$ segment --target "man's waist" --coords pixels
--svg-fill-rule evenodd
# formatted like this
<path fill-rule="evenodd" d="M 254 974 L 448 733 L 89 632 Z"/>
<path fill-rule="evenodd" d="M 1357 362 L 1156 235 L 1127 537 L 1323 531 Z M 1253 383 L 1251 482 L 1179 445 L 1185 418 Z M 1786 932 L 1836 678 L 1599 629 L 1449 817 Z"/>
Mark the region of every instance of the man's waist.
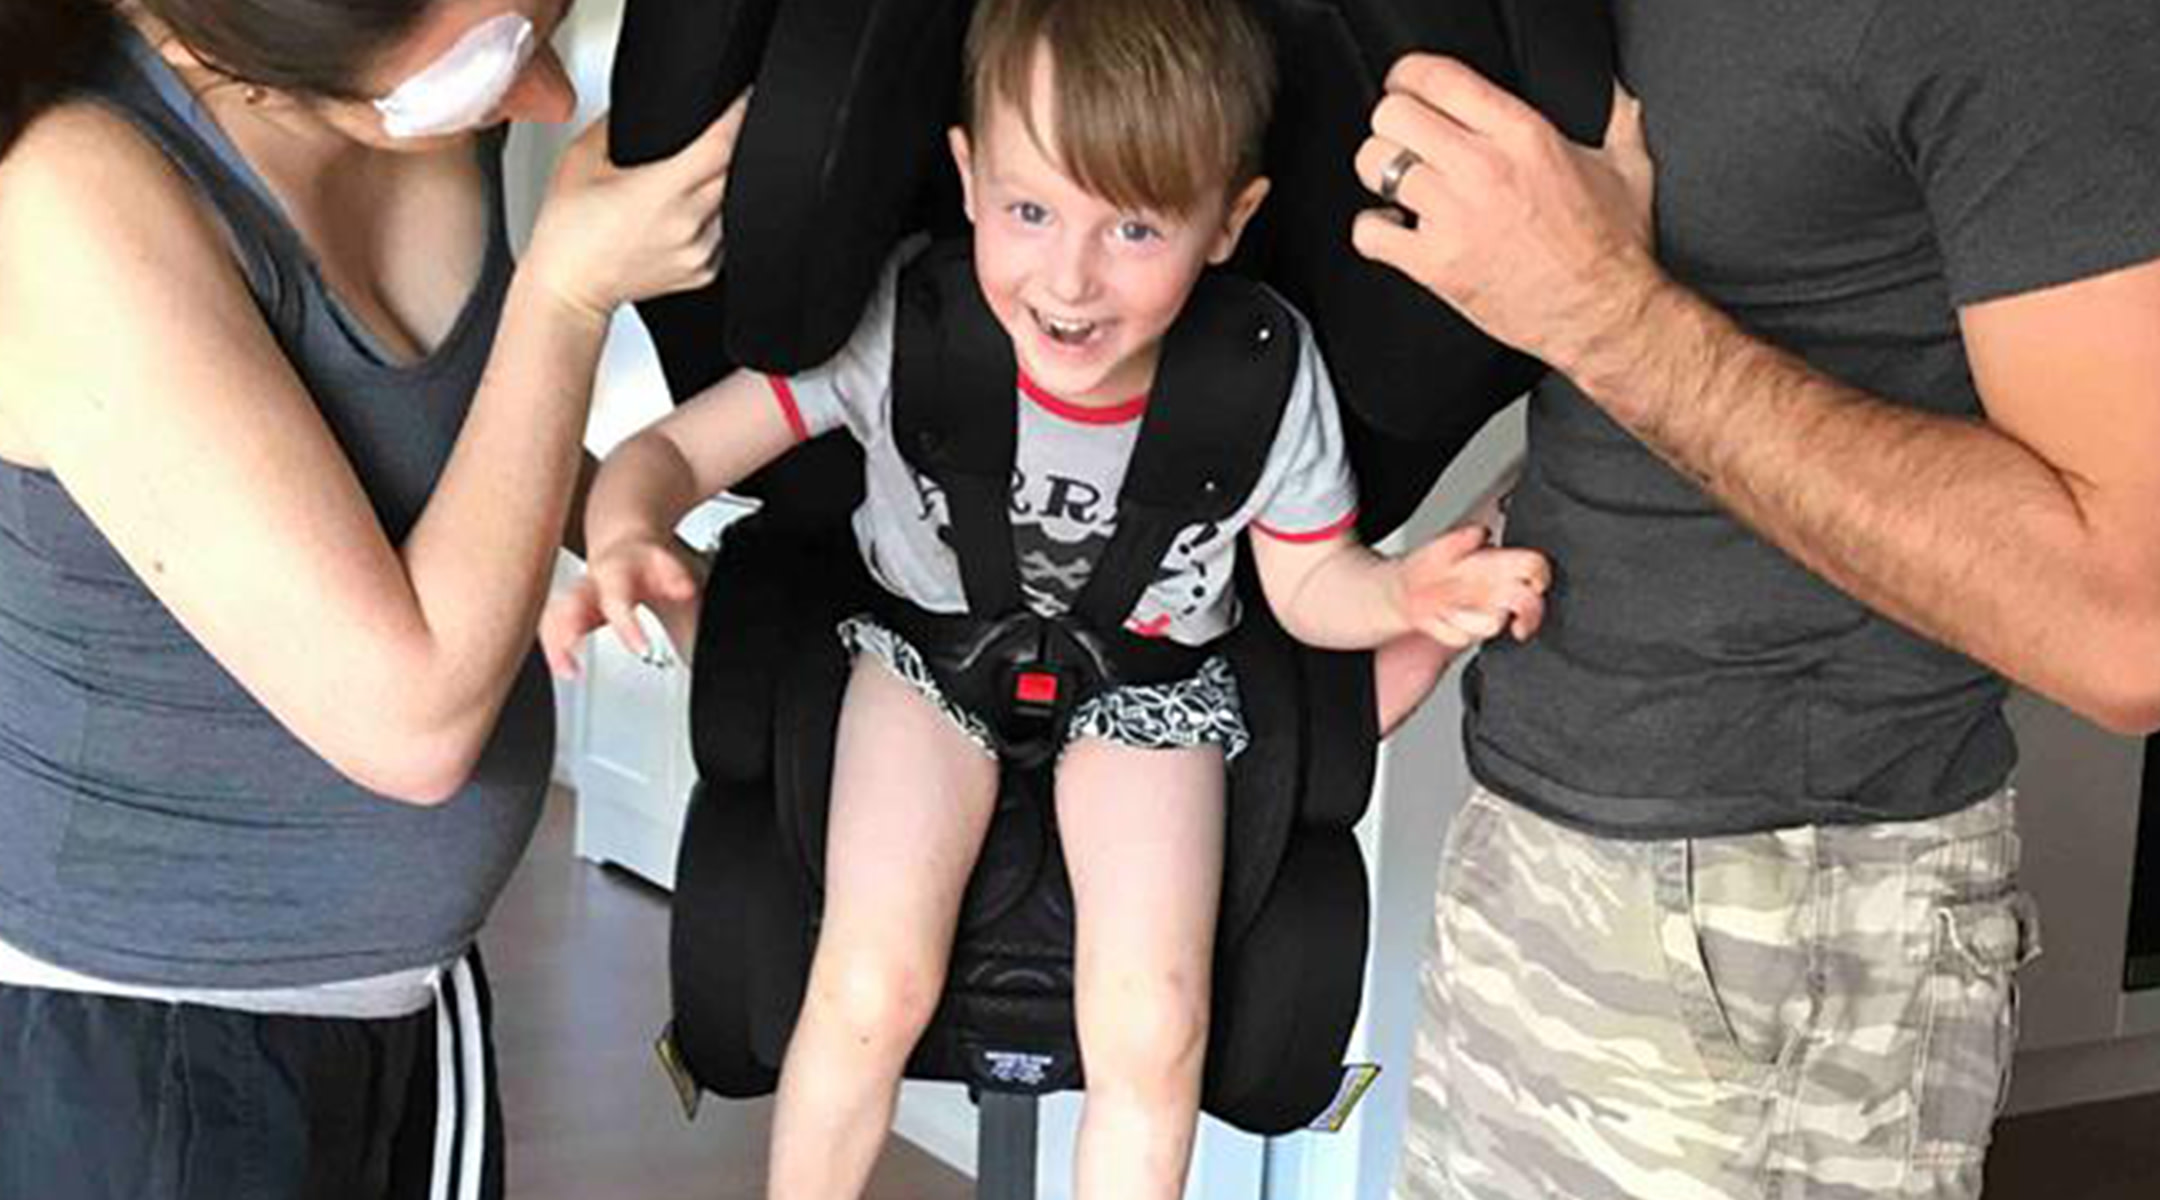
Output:
<path fill-rule="evenodd" d="M 2001 711 L 2005 685 L 1983 672 L 1948 684 L 1827 669 L 1762 673 L 1609 673 L 1531 645 L 1482 654 L 1464 678 L 1465 742 L 1473 773 L 1494 790 L 1560 819 L 1619 836 L 1711 836 L 1807 823 L 1842 824 L 1936 816 L 2002 786 L 2016 760 L 2016 745 Z"/>

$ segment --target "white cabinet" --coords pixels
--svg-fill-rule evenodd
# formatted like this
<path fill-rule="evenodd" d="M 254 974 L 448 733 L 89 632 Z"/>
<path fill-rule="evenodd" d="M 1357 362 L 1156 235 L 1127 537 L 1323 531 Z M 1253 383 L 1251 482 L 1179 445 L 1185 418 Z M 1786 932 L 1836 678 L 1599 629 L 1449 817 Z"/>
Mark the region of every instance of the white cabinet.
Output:
<path fill-rule="evenodd" d="M 575 852 L 582 859 L 621 866 L 663 887 L 673 887 L 677 843 L 690 788 L 695 779 L 687 744 L 688 671 L 679 665 L 656 669 L 621 647 L 613 636 L 602 630 L 589 643 L 572 718 L 577 724 L 573 739 L 580 748 L 573 760 L 570 779 L 578 795 Z"/>
<path fill-rule="evenodd" d="M 578 794 L 575 853 L 584 860 L 618 865 L 666 888 L 673 887 L 677 844 L 696 774 L 689 750 L 688 723 L 690 673 L 680 654 L 667 654 L 660 665 L 644 661 L 624 648 L 613 634 L 602 629 L 588 641 L 583 657 L 585 670 L 566 706 L 569 781 Z M 708 546 L 721 528 L 750 509 L 745 505 L 723 497 L 706 503 L 682 524 L 681 533 L 692 545 Z M 647 636 L 656 647 L 668 644 L 655 622 L 646 621 Z"/>

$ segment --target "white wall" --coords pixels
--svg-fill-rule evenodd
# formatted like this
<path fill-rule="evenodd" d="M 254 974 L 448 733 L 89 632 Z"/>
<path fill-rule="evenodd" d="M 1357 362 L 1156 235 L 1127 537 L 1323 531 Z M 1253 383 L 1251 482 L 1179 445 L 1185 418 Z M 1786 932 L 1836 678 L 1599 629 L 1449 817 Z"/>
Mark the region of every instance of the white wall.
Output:
<path fill-rule="evenodd" d="M 1420 712 L 1384 744 L 1373 804 L 1358 829 L 1373 886 L 1373 923 L 1361 1018 L 1346 1056 L 1347 1061 L 1380 1064 L 1382 1072 L 1345 1127 L 1337 1133 L 1303 1133 L 1270 1141 L 1265 1200 L 1382 1200 L 1387 1194 L 1408 1100 L 1408 1064 L 1415 1027 L 1418 969 L 1423 960 L 1434 880 L 1444 829 L 1471 786 L 1460 743 L 1460 662 Z M 1437 489 L 1403 533 L 1407 542 L 1420 543 L 1474 509 L 1519 459 L 1523 444 L 1523 405 L 1517 404 L 1496 418 L 1451 465 Z"/>

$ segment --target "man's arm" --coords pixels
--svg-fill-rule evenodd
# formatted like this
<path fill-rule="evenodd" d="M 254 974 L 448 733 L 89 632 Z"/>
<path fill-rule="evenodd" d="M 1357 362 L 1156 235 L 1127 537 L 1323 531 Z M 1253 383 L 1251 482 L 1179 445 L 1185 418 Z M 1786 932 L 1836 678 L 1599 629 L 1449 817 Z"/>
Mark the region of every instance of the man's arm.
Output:
<path fill-rule="evenodd" d="M 1964 420 L 1896 406 L 1837 383 L 1750 337 L 1694 295 L 1668 286 L 1650 303 L 1641 333 L 1570 369 L 1584 389 L 1656 451 L 1797 560 L 1870 607 L 2124 733 L 2160 728 L 2160 262 L 2128 271 L 1968 308 L 1961 321 L 1988 419 Z"/>
<path fill-rule="evenodd" d="M 1421 218 L 1415 230 L 1380 212 L 1361 217 L 1355 237 L 1362 252 L 1407 272 L 1499 339 L 1533 352 L 1575 380 L 1599 406 L 1764 537 L 1858 600 L 2121 732 L 2160 728 L 2160 262 L 1967 308 L 1960 315 L 1986 422 L 1907 410 L 1838 383 L 1752 336 L 1661 273 L 1650 252 L 1651 172 L 1634 101 L 1622 98 L 1603 151 L 1573 147 L 1528 107 L 1449 60 L 1414 57 L 1399 64 L 1357 165 L 1368 183 L 1406 145 L 1424 160 L 1403 179 L 1399 199 Z"/>

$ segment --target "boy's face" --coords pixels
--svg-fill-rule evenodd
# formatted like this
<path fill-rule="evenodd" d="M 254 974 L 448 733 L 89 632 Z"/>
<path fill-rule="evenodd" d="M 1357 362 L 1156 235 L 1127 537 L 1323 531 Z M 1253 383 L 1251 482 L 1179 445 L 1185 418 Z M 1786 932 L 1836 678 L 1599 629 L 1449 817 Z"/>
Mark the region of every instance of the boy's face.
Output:
<path fill-rule="evenodd" d="M 1013 342 L 1019 365 L 1037 384 L 1071 403 L 1113 405 L 1145 393 L 1152 384 L 1162 338 L 1176 318 L 1205 266 L 1228 259 L 1267 186 L 1256 179 L 1232 199 L 1217 191 L 1183 216 L 1125 210 L 1079 187 L 1029 135 L 1027 122 L 1007 104 L 992 102 L 984 114 L 978 141 L 956 128 L 949 135 L 975 236 L 974 260 L 983 296 Z M 1037 130 L 1050 131 L 1048 56 L 1038 55 L 1032 84 Z"/>

